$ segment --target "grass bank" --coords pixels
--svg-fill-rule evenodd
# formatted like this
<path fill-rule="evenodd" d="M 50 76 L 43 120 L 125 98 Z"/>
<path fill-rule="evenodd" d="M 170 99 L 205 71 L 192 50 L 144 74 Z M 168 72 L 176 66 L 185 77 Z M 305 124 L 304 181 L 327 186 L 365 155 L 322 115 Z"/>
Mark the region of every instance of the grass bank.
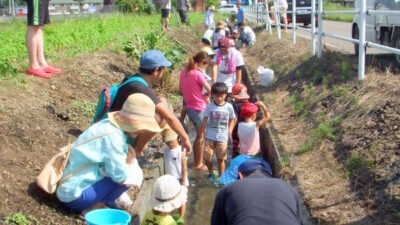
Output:
<path fill-rule="evenodd" d="M 49 61 L 56 60 L 64 56 L 73 56 L 79 53 L 92 52 L 97 50 L 105 46 L 112 45 L 116 52 L 122 50 L 124 43 L 134 38 L 136 34 L 141 35 L 149 33 L 151 31 L 161 29 L 159 14 L 149 16 L 145 15 L 112 14 L 110 15 L 103 15 L 84 18 L 76 18 L 56 20 L 47 26 L 45 26 L 44 34 L 45 40 L 45 52 L 46 56 Z M 9 79 L 18 79 L 23 81 L 23 77 L 18 77 L 18 72 L 23 72 L 28 65 L 27 52 L 25 45 L 26 21 L 16 20 L 11 22 L 0 24 L 2 32 L 0 32 L 0 53 L 0 80 Z M 197 24 L 203 20 L 204 15 L 196 13 L 189 13 L 189 26 L 193 24 Z M 176 26 L 174 15 L 171 15 L 171 26 Z"/>
<path fill-rule="evenodd" d="M 337 11 L 350 10 L 354 10 L 354 7 L 349 7 L 339 3 L 332 3 L 325 1 L 324 0 L 323 10 L 326 11 Z M 351 14 L 331 14 L 329 15 L 323 15 L 323 19 L 331 20 L 336 21 L 352 22 L 353 18 L 353 15 Z"/>

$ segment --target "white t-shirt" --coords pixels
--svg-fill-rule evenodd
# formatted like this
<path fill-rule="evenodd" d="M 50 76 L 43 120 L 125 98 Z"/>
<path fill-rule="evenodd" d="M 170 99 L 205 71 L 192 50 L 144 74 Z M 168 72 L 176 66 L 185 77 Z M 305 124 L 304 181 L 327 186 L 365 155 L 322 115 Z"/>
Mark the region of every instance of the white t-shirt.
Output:
<path fill-rule="evenodd" d="M 169 149 L 167 146 L 164 150 L 164 170 L 165 174 L 168 174 L 173 176 L 179 180 L 182 178 L 182 154 L 183 154 L 181 146 L 177 147 L 173 149 Z M 189 182 L 187 174 L 186 175 L 186 186 L 189 186 Z"/>
<path fill-rule="evenodd" d="M 251 42 L 254 42 L 256 40 L 256 36 L 253 30 L 248 26 L 244 26 L 243 31 L 241 32 L 243 32 L 245 37 L 249 38 Z"/>
<path fill-rule="evenodd" d="M 223 82 L 227 85 L 228 89 L 228 93 L 232 93 L 232 88 L 236 82 L 236 72 L 229 74 L 222 73 L 221 71 L 228 71 L 229 67 L 227 60 L 222 60 L 221 64 L 218 67 L 217 82 Z M 244 60 L 242 54 L 236 49 L 231 47 L 228 55 L 228 59 L 230 57 L 232 53 L 234 58 L 235 57 L 236 64 L 236 68 L 244 65 Z M 213 60 L 214 63 L 216 63 L 217 59 L 216 55 Z M 215 51 L 217 55 L 219 51 L 219 49 Z"/>
<path fill-rule="evenodd" d="M 218 47 L 218 43 L 219 39 L 223 38 L 224 36 L 225 38 L 225 34 L 226 34 L 224 29 L 222 29 L 218 32 L 214 32 L 213 35 L 213 43 L 214 41 L 213 47 L 216 48 Z"/>
<path fill-rule="evenodd" d="M 210 42 L 211 43 L 212 43 L 212 39 L 214 31 L 210 29 L 209 29 L 204 33 L 203 38 L 209 40 Z"/>

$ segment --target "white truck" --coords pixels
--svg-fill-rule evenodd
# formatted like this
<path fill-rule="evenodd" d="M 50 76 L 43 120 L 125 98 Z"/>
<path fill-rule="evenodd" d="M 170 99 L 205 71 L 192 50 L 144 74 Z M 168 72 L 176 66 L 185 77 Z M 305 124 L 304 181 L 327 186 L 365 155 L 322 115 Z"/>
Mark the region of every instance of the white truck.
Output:
<path fill-rule="evenodd" d="M 367 14 L 366 19 L 366 41 L 370 42 L 400 49 L 400 15 L 395 15 L 383 14 L 375 15 Z M 392 11 L 400 11 L 400 0 L 366 0 L 366 9 L 369 10 Z M 356 14 L 353 18 L 352 31 L 352 38 L 359 40 L 359 27 L 360 15 Z M 398 66 L 400 66 L 400 55 L 395 55 L 395 60 Z M 355 5 L 356 9 L 358 9 L 360 5 L 360 0 L 356 0 Z M 358 55 L 359 47 L 358 49 L 358 44 L 355 44 L 355 54 Z"/>

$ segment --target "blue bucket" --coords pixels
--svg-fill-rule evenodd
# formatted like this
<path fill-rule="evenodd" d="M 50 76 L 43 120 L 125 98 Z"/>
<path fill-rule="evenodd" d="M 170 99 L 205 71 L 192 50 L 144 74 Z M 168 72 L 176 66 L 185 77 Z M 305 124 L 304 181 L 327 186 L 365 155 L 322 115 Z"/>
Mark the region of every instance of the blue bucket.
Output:
<path fill-rule="evenodd" d="M 131 220 L 131 215 L 126 212 L 121 210 L 113 209 L 99 209 L 88 212 L 85 216 L 85 219 L 88 225 L 128 225 Z"/>

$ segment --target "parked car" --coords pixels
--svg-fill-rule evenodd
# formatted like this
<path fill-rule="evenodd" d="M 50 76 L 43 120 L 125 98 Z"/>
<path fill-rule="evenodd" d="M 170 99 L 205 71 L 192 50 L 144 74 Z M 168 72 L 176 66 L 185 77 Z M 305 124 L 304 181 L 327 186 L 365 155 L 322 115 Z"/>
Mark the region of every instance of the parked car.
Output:
<path fill-rule="evenodd" d="M 392 15 L 384 14 L 374 15 L 368 13 L 366 16 L 366 35 L 365 39 L 367 41 L 395 48 L 400 49 L 400 15 Z M 366 0 L 366 9 L 369 10 L 394 11 L 400 11 L 400 0 Z M 356 13 L 353 18 L 352 31 L 352 39 L 359 39 L 359 26 L 360 16 Z M 400 55 L 394 55 L 396 63 L 400 68 Z M 355 50 L 355 54 L 358 55 L 359 51 L 358 43 L 354 45 Z M 355 5 L 357 11 L 360 4 L 359 0 L 356 0 Z"/>
<path fill-rule="evenodd" d="M 296 0 L 296 9 L 297 13 L 296 18 L 296 23 L 303 23 L 304 26 L 306 26 L 310 25 L 311 21 L 311 0 Z M 292 23 L 292 13 L 287 13 L 287 16 L 288 24 Z M 288 0 L 288 10 L 286 11 L 292 11 L 292 1 L 290 0 Z M 318 18 L 316 13 L 316 15 L 316 27 L 317 25 Z M 317 2 L 315 8 L 317 11 L 318 6 Z"/>
<path fill-rule="evenodd" d="M 236 14 L 238 10 L 236 5 L 232 4 L 224 4 L 226 5 L 222 5 L 218 7 L 218 13 L 225 14 Z"/>
<path fill-rule="evenodd" d="M 25 8 L 21 8 L 17 10 L 17 16 L 27 16 L 28 11 L 26 7 Z"/>

